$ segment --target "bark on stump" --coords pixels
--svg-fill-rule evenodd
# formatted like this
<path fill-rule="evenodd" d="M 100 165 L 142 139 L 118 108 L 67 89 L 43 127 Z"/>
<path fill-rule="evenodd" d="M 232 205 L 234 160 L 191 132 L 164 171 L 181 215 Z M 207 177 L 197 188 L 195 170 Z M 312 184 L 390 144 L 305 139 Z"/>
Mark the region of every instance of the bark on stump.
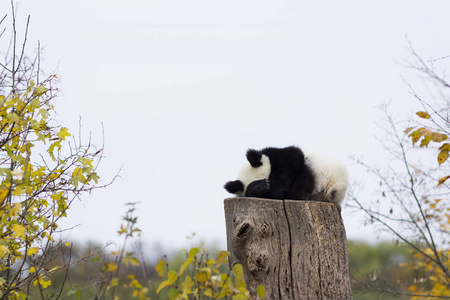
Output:
<path fill-rule="evenodd" d="M 230 266 L 239 263 L 243 265 L 244 275 L 248 290 L 252 293 L 253 299 L 257 299 L 256 294 L 256 287 L 261 284 L 265 287 L 266 292 L 265 299 L 352 299 L 348 268 L 348 253 L 346 236 L 339 206 L 331 203 L 309 201 L 277 200 L 253 198 L 230 198 L 224 199 L 228 249 L 231 253 L 229 259 Z"/>

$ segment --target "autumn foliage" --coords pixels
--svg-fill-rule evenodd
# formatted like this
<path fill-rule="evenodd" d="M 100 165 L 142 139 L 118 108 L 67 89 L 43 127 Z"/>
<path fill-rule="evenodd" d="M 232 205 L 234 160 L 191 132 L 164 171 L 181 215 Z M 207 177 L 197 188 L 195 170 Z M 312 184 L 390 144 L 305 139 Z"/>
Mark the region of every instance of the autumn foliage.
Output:
<path fill-rule="evenodd" d="M 450 86 L 443 76 L 439 75 L 433 60 L 425 61 L 411 48 L 413 61 L 406 64 L 409 68 L 418 72 L 433 92 L 426 100 L 408 84 L 410 94 L 421 107 L 414 116 L 403 122 L 394 119 L 386 106 L 382 106 L 386 119 L 386 125 L 381 126 L 386 135 L 378 140 L 386 151 L 386 164 L 382 167 L 370 165 L 359 159 L 355 159 L 377 183 L 375 201 L 361 201 L 355 191 L 350 191 L 351 202 L 348 206 L 361 210 L 369 217 L 367 224 L 375 224 L 391 233 L 396 244 L 403 244 L 410 248 L 413 259 L 407 262 L 401 262 L 401 268 L 409 268 L 415 275 L 413 279 L 398 278 L 396 284 L 386 285 L 377 278 L 365 283 L 367 289 L 381 293 L 406 296 L 421 299 L 450 297 L 450 239 L 450 207 L 449 203 L 450 189 L 448 182 L 450 175 L 449 163 L 450 111 L 447 98 L 450 92 Z M 443 59 L 439 63 L 446 63 Z"/>
<path fill-rule="evenodd" d="M 221 266 L 226 263 L 229 252 L 220 250 L 215 259 L 210 257 L 203 247 L 194 247 L 185 253 L 186 257 L 178 271 L 170 269 L 169 264 L 166 260 L 159 260 L 156 268 L 158 275 L 164 279 L 157 288 L 156 293 L 158 294 L 166 289 L 168 290 L 165 297 L 171 300 L 184 299 L 224 299 L 241 300 L 252 299 L 243 279 L 243 267 L 239 264 L 235 264 L 230 271 L 227 267 L 221 270 Z M 260 299 L 264 299 L 265 291 L 264 285 L 257 288 L 257 293 Z"/>
<path fill-rule="evenodd" d="M 415 263 L 412 267 L 421 275 L 409 286 L 408 290 L 418 298 L 422 298 L 426 295 L 439 296 L 446 296 L 450 297 L 450 248 L 447 247 L 448 243 L 443 240 L 437 245 L 434 241 L 421 251 L 414 254 Z M 425 126 L 407 128 L 405 132 L 412 140 L 413 146 L 420 141 L 420 147 L 428 147 L 431 142 L 435 144 L 437 149 L 436 161 L 441 166 L 448 162 L 450 147 L 450 143 L 446 142 L 449 138 L 450 132 L 450 128 L 449 107 L 445 108 L 441 111 L 437 111 L 430 106 L 427 106 L 431 112 L 423 111 L 418 111 L 415 115 L 424 120 L 419 123 Z M 423 222 L 427 224 L 427 228 L 435 227 L 445 239 L 450 233 L 450 207 L 446 193 L 443 197 L 437 197 L 430 199 L 426 199 L 423 203 Z M 450 177 L 448 173 L 437 178 L 436 188 L 440 188 L 448 189 L 446 182 Z M 450 88 L 450 86 L 443 81 L 446 88 Z M 449 169 L 445 168 L 443 172 Z"/>
<path fill-rule="evenodd" d="M 45 259 L 40 255 L 53 243 L 53 236 L 58 227 L 58 220 L 67 216 L 67 211 L 72 201 L 82 193 L 93 189 L 99 178 L 95 170 L 95 162 L 102 150 L 92 150 L 92 146 L 69 146 L 66 139 L 71 136 L 67 128 L 53 125 L 54 108 L 52 102 L 55 90 L 51 86 L 52 80 L 56 77 L 52 76 L 46 80 L 37 84 L 32 80 L 28 80 L 24 89 L 12 88 L 8 91 L 2 90 L 0 96 L 0 178 L 0 212 L 1 216 L 0 241 L 0 283 L 4 292 L 14 298 L 24 298 L 26 294 L 22 292 L 30 283 L 43 289 L 51 285 L 50 274 L 59 268 L 59 265 L 48 270 Z M 63 145 L 69 149 L 68 153 L 63 153 Z"/>

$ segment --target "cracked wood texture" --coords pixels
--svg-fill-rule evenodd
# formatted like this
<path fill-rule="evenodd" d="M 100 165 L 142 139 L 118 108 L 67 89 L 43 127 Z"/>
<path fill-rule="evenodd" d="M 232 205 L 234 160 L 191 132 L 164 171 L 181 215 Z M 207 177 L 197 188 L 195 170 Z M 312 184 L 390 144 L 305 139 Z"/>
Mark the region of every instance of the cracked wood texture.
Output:
<path fill-rule="evenodd" d="M 264 285 L 266 292 L 265 299 L 352 299 L 351 289 L 348 270 L 348 253 L 346 235 L 341 215 L 341 208 L 333 203 L 317 202 L 311 201 L 277 200 L 241 197 L 224 199 L 228 249 L 231 253 L 229 259 L 230 266 L 239 263 L 243 265 L 245 281 L 253 299 L 257 299 L 256 290 L 257 285 Z"/>

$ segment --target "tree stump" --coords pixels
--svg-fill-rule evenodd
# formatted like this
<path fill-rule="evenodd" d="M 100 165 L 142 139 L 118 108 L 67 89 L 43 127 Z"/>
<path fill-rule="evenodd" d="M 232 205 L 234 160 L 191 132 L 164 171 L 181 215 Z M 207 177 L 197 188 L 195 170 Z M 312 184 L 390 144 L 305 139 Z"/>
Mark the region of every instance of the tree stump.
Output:
<path fill-rule="evenodd" d="M 346 235 L 341 215 L 341 208 L 332 203 L 310 201 L 280 200 L 249 198 L 240 198 L 224 199 L 228 249 L 231 253 L 229 259 L 230 266 L 239 263 L 243 265 L 245 281 L 253 299 L 257 299 L 256 292 L 256 286 L 263 284 L 266 290 L 265 299 L 352 299 L 351 289 L 348 270 L 348 253 Z"/>

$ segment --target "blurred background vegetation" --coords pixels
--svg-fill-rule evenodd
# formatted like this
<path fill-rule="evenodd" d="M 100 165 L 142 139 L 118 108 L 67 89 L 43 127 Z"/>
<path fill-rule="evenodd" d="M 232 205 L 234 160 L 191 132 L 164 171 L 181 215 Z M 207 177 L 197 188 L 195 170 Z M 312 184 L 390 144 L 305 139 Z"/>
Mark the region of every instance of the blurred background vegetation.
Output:
<path fill-rule="evenodd" d="M 387 293 L 391 288 L 392 284 L 399 284 L 419 277 L 411 268 L 406 267 L 407 263 L 413 259 L 411 250 L 406 246 L 384 241 L 374 244 L 358 241 L 349 241 L 349 267 L 354 299 L 402 299 L 401 295 Z M 64 269 L 56 272 L 52 278 L 52 283 L 47 292 L 57 294 L 66 277 L 71 282 L 66 284 L 66 289 L 62 294 L 66 295 L 69 290 L 81 290 L 84 299 L 94 299 L 97 292 L 95 286 L 102 277 L 102 271 L 108 258 L 108 250 L 103 246 L 91 242 L 83 244 L 66 246 L 65 257 L 67 261 L 70 255 L 72 260 L 80 262 L 70 268 L 67 277 Z M 166 257 L 171 269 L 179 269 L 186 259 L 185 249 L 172 249 L 165 253 L 163 249 L 157 245 L 148 246 L 136 241 L 130 245 L 130 251 L 136 253 L 141 263 L 141 266 L 130 266 L 119 275 L 119 282 L 127 282 L 127 274 L 133 274 L 141 284 L 150 286 L 147 296 L 153 299 L 167 299 L 167 292 L 156 295 L 156 290 L 162 280 L 157 274 L 155 267 L 157 260 Z M 119 289 L 116 294 L 121 299 L 132 299 L 132 291 L 128 289 Z M 210 257 L 214 257 L 221 250 L 215 245 L 203 245 L 208 249 Z M 376 280 L 379 291 L 367 289 L 367 284 Z M 36 293 L 36 299 L 41 299 Z M 222 268 L 228 268 L 225 264 Z M 115 246 L 111 244 L 108 248 Z M 403 296 L 405 299 L 410 297 Z"/>

